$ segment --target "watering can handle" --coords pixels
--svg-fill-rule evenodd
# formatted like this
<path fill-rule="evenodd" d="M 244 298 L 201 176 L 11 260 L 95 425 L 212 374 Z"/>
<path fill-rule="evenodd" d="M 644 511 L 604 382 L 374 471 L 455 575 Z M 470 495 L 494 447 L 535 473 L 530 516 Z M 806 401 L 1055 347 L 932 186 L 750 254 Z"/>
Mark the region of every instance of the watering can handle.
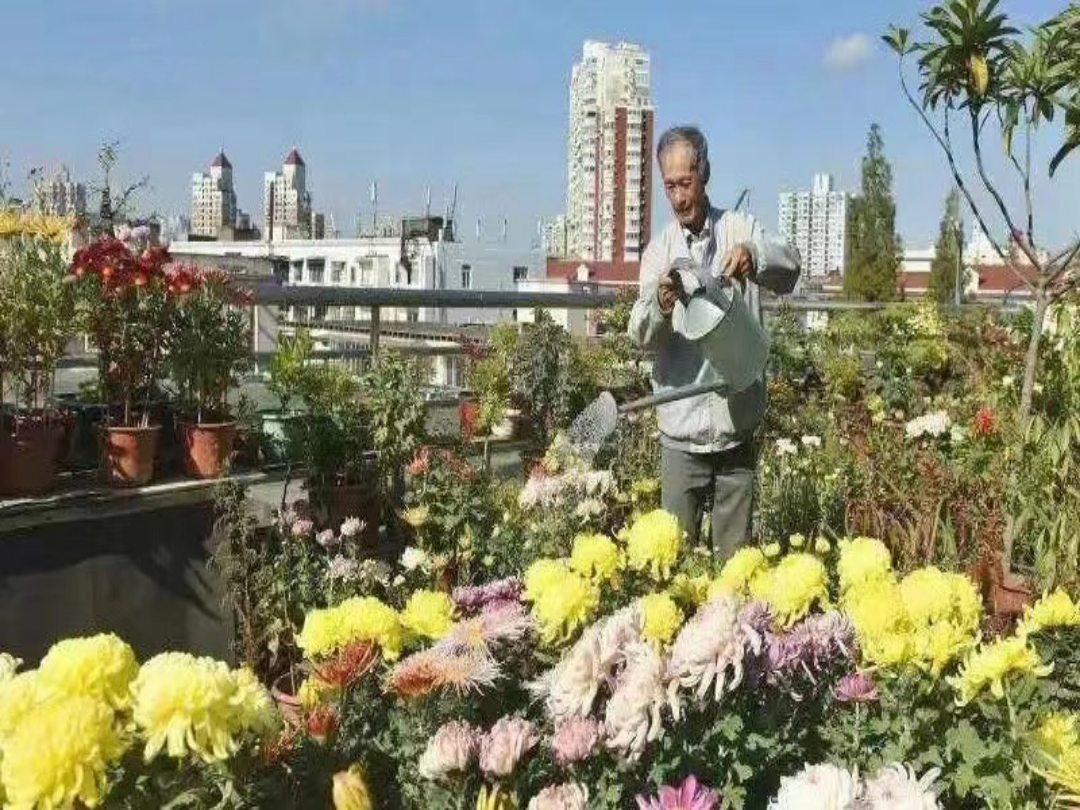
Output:
<path fill-rule="evenodd" d="M 667 403 L 709 393 L 724 393 L 724 388 L 715 381 L 707 383 L 699 383 L 675 388 L 618 405 L 619 414 L 631 413 L 652 408 Z"/>

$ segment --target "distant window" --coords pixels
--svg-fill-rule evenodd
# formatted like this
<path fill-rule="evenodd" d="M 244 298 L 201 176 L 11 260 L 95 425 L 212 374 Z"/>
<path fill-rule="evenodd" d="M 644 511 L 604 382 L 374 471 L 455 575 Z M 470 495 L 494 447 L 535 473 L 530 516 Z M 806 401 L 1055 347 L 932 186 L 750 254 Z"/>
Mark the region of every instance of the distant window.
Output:
<path fill-rule="evenodd" d="M 515 283 L 527 280 L 528 278 L 528 266 L 513 266 L 513 280 Z"/>
<path fill-rule="evenodd" d="M 472 289 L 472 269 L 470 264 L 461 264 L 461 289 Z"/>
<path fill-rule="evenodd" d="M 321 259 L 308 259 L 308 265 L 309 279 L 312 284 L 323 284 L 325 279 L 325 260 Z"/>
<path fill-rule="evenodd" d="M 340 261 L 335 261 L 331 263 L 331 282 L 334 284 L 342 284 L 344 277 L 345 263 Z"/>

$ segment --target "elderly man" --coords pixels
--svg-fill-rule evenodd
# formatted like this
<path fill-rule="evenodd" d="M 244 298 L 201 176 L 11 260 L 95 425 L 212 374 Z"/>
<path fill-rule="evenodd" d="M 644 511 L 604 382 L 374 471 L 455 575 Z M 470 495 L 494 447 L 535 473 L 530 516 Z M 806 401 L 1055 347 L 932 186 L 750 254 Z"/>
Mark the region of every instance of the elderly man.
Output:
<path fill-rule="evenodd" d="M 657 392 L 709 379 L 715 373 L 697 346 L 673 329 L 671 313 L 688 286 L 718 302 L 725 286 L 737 285 L 753 316 L 761 318 L 758 284 L 780 294 L 791 292 L 799 275 L 800 259 L 796 250 L 765 239 L 760 227 L 750 215 L 713 208 L 706 193 L 710 170 L 706 139 L 696 127 L 671 128 L 658 140 L 657 157 L 666 193 L 675 217 L 647 247 L 640 268 L 640 291 L 630 318 L 629 333 L 640 347 L 654 351 L 653 386 Z M 716 391 L 663 405 L 657 409 L 662 449 L 662 500 L 664 508 L 678 518 L 692 543 L 697 543 L 705 505 L 711 494 L 711 520 L 713 556 L 724 561 L 750 536 L 755 482 L 756 458 L 753 434 L 763 419 L 767 402 L 763 378 L 740 392 L 724 392 L 720 380 Z M 687 286 L 673 268 L 695 274 Z"/>

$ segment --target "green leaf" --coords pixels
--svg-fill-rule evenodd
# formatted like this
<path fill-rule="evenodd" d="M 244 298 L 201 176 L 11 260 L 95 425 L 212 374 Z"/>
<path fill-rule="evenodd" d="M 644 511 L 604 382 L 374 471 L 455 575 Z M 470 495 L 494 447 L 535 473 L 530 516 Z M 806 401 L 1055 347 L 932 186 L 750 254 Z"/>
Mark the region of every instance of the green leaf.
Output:
<path fill-rule="evenodd" d="M 882 36 L 882 40 L 894 50 L 899 56 L 903 56 L 910 52 L 909 45 L 910 29 L 899 27 L 891 24 L 885 35 Z"/>

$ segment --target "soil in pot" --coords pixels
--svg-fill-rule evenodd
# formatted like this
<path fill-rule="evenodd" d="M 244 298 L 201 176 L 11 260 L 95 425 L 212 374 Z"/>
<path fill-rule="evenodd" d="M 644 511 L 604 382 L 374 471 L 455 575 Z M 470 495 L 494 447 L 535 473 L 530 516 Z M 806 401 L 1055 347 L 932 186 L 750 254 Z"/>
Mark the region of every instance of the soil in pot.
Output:
<path fill-rule="evenodd" d="M 64 420 L 28 419 L 19 421 L 11 433 L 5 429 L 0 437 L 0 495 L 18 497 L 37 497 L 49 493 L 56 484 L 59 459 L 62 455 L 62 446 L 67 434 Z"/>
<path fill-rule="evenodd" d="M 237 422 L 231 421 L 216 423 L 182 423 L 180 427 L 182 444 L 184 449 L 183 456 L 184 471 L 189 475 L 202 479 L 219 478 L 228 471 L 237 433 Z"/>
<path fill-rule="evenodd" d="M 147 485 L 153 479 L 155 462 L 161 431 L 160 424 L 146 427 L 106 427 L 103 434 L 101 453 L 101 467 L 104 478 L 111 485 L 121 487 L 132 487 Z"/>

